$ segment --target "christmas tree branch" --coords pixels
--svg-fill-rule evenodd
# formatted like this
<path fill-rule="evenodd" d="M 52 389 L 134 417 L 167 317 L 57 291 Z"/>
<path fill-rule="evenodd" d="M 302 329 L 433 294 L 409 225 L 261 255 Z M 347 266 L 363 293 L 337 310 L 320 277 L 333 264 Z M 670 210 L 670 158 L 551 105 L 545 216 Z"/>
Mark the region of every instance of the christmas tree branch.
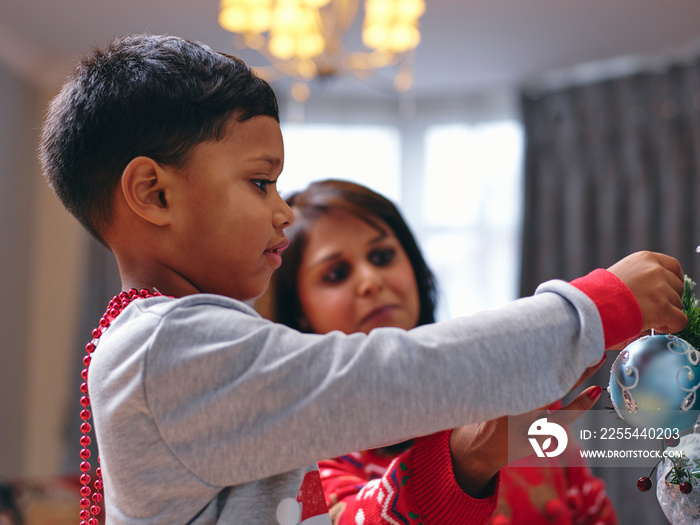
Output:
<path fill-rule="evenodd" d="M 695 348 L 700 349 L 700 306 L 693 290 L 697 284 L 686 275 L 684 282 L 684 288 L 681 296 L 682 308 L 688 319 L 688 323 L 684 329 L 674 335 L 683 339 Z"/>

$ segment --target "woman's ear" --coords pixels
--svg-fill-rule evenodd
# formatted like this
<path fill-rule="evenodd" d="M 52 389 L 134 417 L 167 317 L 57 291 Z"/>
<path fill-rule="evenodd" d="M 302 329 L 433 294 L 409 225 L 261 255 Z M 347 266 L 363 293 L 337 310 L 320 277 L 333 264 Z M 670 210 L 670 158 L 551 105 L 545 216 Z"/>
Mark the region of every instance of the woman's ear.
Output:
<path fill-rule="evenodd" d="M 140 156 L 133 159 L 125 168 L 121 180 L 121 187 L 125 200 L 133 212 L 146 221 L 158 226 L 163 226 L 169 223 L 171 219 L 171 206 L 169 206 L 170 186 L 173 174 L 149 157 Z"/>

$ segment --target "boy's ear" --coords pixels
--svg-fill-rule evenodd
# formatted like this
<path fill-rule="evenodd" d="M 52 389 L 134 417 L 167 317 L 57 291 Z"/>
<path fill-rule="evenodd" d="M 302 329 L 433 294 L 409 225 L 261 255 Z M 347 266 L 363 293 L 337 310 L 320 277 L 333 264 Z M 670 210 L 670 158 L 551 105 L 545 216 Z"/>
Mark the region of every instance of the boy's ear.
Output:
<path fill-rule="evenodd" d="M 170 189 L 169 185 L 172 179 L 172 174 L 149 157 L 140 156 L 133 159 L 124 170 L 121 179 L 121 187 L 125 200 L 132 211 L 145 220 L 157 226 L 162 226 L 170 223 L 171 208 L 169 204 Z"/>

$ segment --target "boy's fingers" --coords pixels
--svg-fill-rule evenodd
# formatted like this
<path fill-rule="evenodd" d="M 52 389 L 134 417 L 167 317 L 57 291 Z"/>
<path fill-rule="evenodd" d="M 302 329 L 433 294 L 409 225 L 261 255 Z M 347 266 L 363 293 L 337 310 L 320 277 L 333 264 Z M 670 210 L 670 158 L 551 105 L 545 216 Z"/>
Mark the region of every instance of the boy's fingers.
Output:
<path fill-rule="evenodd" d="M 684 329 L 687 324 L 688 320 L 686 316 L 682 311 L 678 310 L 678 311 L 673 312 L 672 319 L 667 320 L 667 324 L 661 327 L 655 329 L 659 332 L 673 334 L 679 332 Z"/>
<path fill-rule="evenodd" d="M 651 252 L 637 252 L 615 263 L 608 269 L 626 284 L 637 300 L 642 313 L 643 329 L 648 329 L 654 327 L 665 327 L 669 330 L 676 331 L 682 329 L 686 322 L 685 316 L 682 312 L 682 307 L 680 295 L 683 289 L 684 277 L 681 265 L 675 258 L 661 253 Z"/>
<path fill-rule="evenodd" d="M 683 329 L 687 323 L 687 317 L 683 310 L 680 295 L 674 294 L 670 294 L 666 308 L 660 315 L 659 323 L 654 326 L 654 329 L 660 332 L 667 333 L 674 333 Z"/>
<path fill-rule="evenodd" d="M 684 286 L 684 275 L 683 277 L 682 272 L 679 265 L 679 271 L 681 272 L 681 276 L 678 275 L 678 273 L 671 271 L 667 269 L 666 275 L 669 284 L 676 293 L 671 295 L 674 297 L 677 295 L 678 299 L 677 306 L 683 306 L 680 299 Z"/>
<path fill-rule="evenodd" d="M 684 282 L 684 274 L 681 266 L 679 261 L 672 257 L 662 253 L 655 253 L 658 259 L 662 266 L 663 266 L 672 273 L 673 273 L 678 280 L 681 287 L 677 289 L 679 294 L 681 293 L 683 288 Z"/>
<path fill-rule="evenodd" d="M 684 286 L 684 275 L 679 262 L 672 257 L 659 253 L 651 253 L 652 258 L 656 260 L 662 273 L 652 272 L 648 280 L 644 280 L 637 285 L 647 286 L 647 282 L 652 283 L 646 293 L 642 292 L 638 298 L 645 320 L 645 328 L 652 328 L 669 333 L 680 331 L 687 324 L 687 319 L 682 310 L 681 296 Z M 654 275 L 658 276 L 652 281 Z"/>
<path fill-rule="evenodd" d="M 687 322 L 687 318 L 685 314 L 680 310 L 676 310 L 672 312 L 669 312 L 669 318 L 666 325 L 654 328 L 657 332 L 673 334 L 679 332 L 686 326 Z"/>

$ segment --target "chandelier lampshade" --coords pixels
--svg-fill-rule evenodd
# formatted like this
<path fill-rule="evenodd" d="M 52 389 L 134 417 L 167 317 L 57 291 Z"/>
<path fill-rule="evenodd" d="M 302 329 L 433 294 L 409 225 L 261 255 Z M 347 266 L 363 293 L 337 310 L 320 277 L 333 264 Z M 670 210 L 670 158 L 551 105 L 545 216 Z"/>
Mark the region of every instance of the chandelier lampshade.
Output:
<path fill-rule="evenodd" d="M 343 47 L 343 38 L 360 11 L 360 0 L 220 0 L 219 25 L 236 35 L 235 45 L 254 49 L 264 56 L 271 68 L 279 74 L 304 82 L 318 76 L 339 76 L 347 73 L 366 79 L 374 70 L 402 64 L 406 58 L 420 43 L 419 20 L 425 10 L 425 0 L 364 0 L 361 41 L 367 49 L 350 51 Z M 404 66 L 396 76 L 395 86 L 400 90 L 407 90 L 411 84 L 410 74 Z"/>

